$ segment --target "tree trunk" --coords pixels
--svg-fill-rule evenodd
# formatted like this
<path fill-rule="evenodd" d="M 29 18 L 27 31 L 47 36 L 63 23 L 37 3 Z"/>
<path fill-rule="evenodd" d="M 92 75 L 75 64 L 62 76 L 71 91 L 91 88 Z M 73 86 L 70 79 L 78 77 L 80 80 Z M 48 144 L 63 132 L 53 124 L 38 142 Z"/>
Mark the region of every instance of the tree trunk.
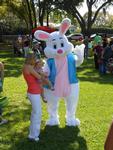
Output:
<path fill-rule="evenodd" d="M 47 10 L 47 26 L 49 26 L 49 16 L 48 7 Z"/>
<path fill-rule="evenodd" d="M 34 0 L 31 0 L 31 4 L 33 15 L 34 24 L 33 27 L 36 28 L 37 26 L 37 21 L 35 8 Z"/>
<path fill-rule="evenodd" d="M 29 0 L 26 0 L 26 2 L 28 9 L 28 16 L 29 18 L 30 30 L 34 29 L 33 28 L 33 24 L 31 11 L 30 6 Z"/>

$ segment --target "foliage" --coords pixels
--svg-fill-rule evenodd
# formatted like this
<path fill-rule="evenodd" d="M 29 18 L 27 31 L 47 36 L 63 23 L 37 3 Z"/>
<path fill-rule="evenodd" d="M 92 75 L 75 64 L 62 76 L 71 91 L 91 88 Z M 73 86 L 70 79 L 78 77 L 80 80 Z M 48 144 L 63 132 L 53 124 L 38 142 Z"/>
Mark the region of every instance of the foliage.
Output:
<path fill-rule="evenodd" d="M 21 16 L 22 12 L 20 5 L 17 3 L 17 5 L 15 5 L 12 3 L 9 4 L 8 2 L 6 6 L 5 1 L 2 5 L 1 7 L 0 5 L 0 13 L 1 11 L 0 18 L 0 30 L 1 34 L 13 34 L 16 30 L 16 32 L 21 29 L 24 29 L 26 26 L 24 18 Z"/>
<path fill-rule="evenodd" d="M 56 127 L 51 127 L 45 126 L 46 119 L 48 118 L 46 107 L 46 103 L 45 105 L 42 101 L 42 107 L 43 113 L 42 117 L 41 130 L 40 141 L 37 143 L 31 142 L 27 139 L 29 124 L 29 119 L 31 110 L 31 106 L 26 96 L 26 85 L 22 75 L 22 67 L 24 60 L 23 58 L 14 58 L 11 50 L 4 51 L 3 52 L 1 48 L 0 53 L 1 59 L 5 64 L 5 76 L 4 91 L 4 95 L 10 98 L 9 105 L 5 108 L 4 113 L 4 118 L 9 120 L 8 124 L 0 126 L 0 149 L 3 150 L 102 150 L 109 126 L 112 119 L 113 109 L 113 91 L 112 93 L 113 80 L 112 76 L 108 74 L 104 76 L 99 75 L 97 71 L 95 71 L 94 66 L 93 60 L 92 58 L 84 62 L 84 63 L 81 67 L 77 69 L 78 71 L 78 75 L 80 82 L 80 97 L 77 112 L 77 117 L 79 117 L 81 121 L 81 125 L 79 128 L 69 127 L 65 127 L 65 107 L 63 99 L 60 102 L 59 112 L 60 118 L 61 123 L 59 127 L 55 126 Z"/>
<path fill-rule="evenodd" d="M 16 24 L 11 18 L 10 22 L 11 22 L 9 26 L 10 28 L 11 23 L 16 26 L 20 26 L 25 27 L 31 32 L 31 30 L 37 26 L 37 21 L 39 25 L 45 25 L 42 23 L 47 22 L 47 26 L 49 25 L 49 21 L 53 21 L 57 22 L 62 20 L 62 18 L 67 17 L 71 18 L 72 22 L 73 23 L 77 24 L 77 20 L 79 24 L 81 29 L 81 32 L 84 34 L 90 35 L 92 27 L 96 26 L 95 25 L 96 20 L 99 20 L 98 17 L 100 13 L 101 10 L 103 10 L 103 14 L 106 15 L 106 9 L 104 8 L 108 7 L 113 4 L 113 0 L 86 0 L 86 3 L 88 11 L 86 17 L 84 17 L 80 14 L 79 9 L 81 7 L 84 0 L 59 0 L 9 0 L 5 0 L 0 2 L 0 5 L 4 6 L 4 5 L 8 8 L 8 12 L 10 12 L 10 14 L 13 14 L 12 17 L 14 16 Z M 6 13 L 4 14 L 8 14 L 7 11 L 2 8 L 1 13 L 1 14 Z M 112 21 L 109 24 L 111 28 L 112 25 Z M 53 16 L 53 20 L 52 19 L 50 20 L 50 16 Z M 104 21 L 104 17 L 103 19 L 100 17 L 102 22 L 103 21 Z M 5 16 L 5 20 L 9 23 L 6 18 Z M 1 18 L 1 16 L 3 17 L 5 15 L 0 15 Z M 107 20 L 105 20 L 105 23 L 107 23 Z M 94 8 L 96 11 L 93 12 Z M 21 22 L 23 23 L 18 23 Z"/>
<path fill-rule="evenodd" d="M 100 13 L 99 13 L 92 27 L 96 26 L 97 27 L 106 27 L 113 28 L 113 15 L 111 15 L 107 13 L 106 14 L 105 16 L 102 12 Z"/>
<path fill-rule="evenodd" d="M 103 28 L 101 27 L 106 28 L 106 27 L 109 28 L 113 28 L 113 15 L 112 15 L 107 12 L 105 13 L 107 14 L 103 14 L 103 12 L 99 12 L 97 17 L 93 25 L 92 24 L 92 28 L 100 28 L 98 27 Z M 84 16 L 84 19 L 86 23 L 87 21 L 88 14 L 87 12 Z M 94 11 L 93 13 L 95 13 Z"/>
<path fill-rule="evenodd" d="M 84 35 L 85 34 L 90 35 L 91 29 L 98 15 L 98 14 L 103 8 L 108 7 L 108 6 L 113 4 L 113 1 L 111 0 L 99 0 L 101 1 L 95 0 L 86 0 L 86 3 L 88 11 L 87 19 L 86 21 L 86 17 L 84 21 L 84 19 L 82 15 L 81 15 L 78 9 L 78 5 L 76 5 L 76 1 L 73 0 L 72 1 L 68 0 L 58 0 L 57 3 L 56 7 L 59 6 L 57 7 L 64 10 L 69 14 L 70 14 L 75 18 L 77 19 L 79 24 L 80 24 L 81 29 Z M 81 1 L 77 1 L 79 4 L 79 5 L 83 2 Z M 95 8 L 96 10 L 93 14 L 93 10 Z M 104 12 L 105 14 L 105 11 Z"/>
<path fill-rule="evenodd" d="M 31 31 L 31 29 L 37 26 L 36 23 L 37 22 L 36 19 L 35 9 L 34 6 L 35 8 L 34 4 L 34 0 L 28 1 L 30 0 L 23 0 L 25 1 L 21 0 L 6 0 L 1 4 L 2 6 L 0 7 L 4 7 L 5 6 L 7 10 L 5 13 L 6 14 L 11 14 L 10 16 L 14 17 L 15 22 L 14 24 L 12 18 L 9 23 L 16 26 L 17 27 L 24 28 L 26 27 L 28 31 Z M 7 21 L 5 22 L 8 22 L 6 18 L 3 18 Z M 3 14 L 3 9 L 2 12 Z"/>

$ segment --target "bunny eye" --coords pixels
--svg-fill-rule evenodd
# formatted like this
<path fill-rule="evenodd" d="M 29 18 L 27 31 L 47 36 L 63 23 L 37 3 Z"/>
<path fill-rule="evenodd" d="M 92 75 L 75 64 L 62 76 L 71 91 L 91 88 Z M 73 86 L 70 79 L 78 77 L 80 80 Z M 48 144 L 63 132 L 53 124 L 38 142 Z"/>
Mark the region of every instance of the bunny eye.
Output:
<path fill-rule="evenodd" d="M 56 43 L 55 45 L 54 43 L 53 48 L 56 49 L 57 47 Z"/>
<path fill-rule="evenodd" d="M 61 46 L 62 47 L 64 47 L 64 43 L 62 41 Z"/>

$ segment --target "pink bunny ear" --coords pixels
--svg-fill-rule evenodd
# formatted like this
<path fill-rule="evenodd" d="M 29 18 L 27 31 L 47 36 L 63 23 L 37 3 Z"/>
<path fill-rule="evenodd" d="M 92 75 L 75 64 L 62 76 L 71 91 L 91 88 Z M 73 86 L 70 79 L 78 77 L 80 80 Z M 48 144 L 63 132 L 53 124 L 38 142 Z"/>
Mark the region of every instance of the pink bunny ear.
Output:
<path fill-rule="evenodd" d="M 34 35 L 36 39 L 44 41 L 47 41 L 50 36 L 50 34 L 44 31 L 39 30 L 35 32 Z"/>
<path fill-rule="evenodd" d="M 59 30 L 60 34 L 65 34 L 66 32 L 69 28 L 71 24 L 71 20 L 69 18 L 65 18 L 62 22 L 60 28 L 60 32 Z"/>

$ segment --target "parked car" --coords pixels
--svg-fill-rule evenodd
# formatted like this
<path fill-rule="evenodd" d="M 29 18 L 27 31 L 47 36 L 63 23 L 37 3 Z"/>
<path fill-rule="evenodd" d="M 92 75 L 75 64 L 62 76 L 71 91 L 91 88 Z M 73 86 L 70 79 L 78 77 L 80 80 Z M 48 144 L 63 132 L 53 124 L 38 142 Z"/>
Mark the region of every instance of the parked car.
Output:
<path fill-rule="evenodd" d="M 68 40 L 74 44 L 74 45 L 78 45 L 82 43 L 84 39 L 83 34 L 79 33 L 74 33 L 76 34 L 71 34 L 67 36 Z"/>

